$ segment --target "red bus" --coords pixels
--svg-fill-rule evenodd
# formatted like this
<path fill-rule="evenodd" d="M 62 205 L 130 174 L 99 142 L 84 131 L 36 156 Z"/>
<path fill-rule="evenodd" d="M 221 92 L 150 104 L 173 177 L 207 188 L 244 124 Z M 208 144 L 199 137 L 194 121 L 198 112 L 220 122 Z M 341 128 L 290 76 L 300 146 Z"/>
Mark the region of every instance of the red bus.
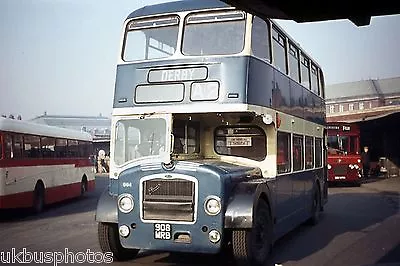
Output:
<path fill-rule="evenodd" d="M 94 167 L 89 158 L 92 152 L 92 138 L 90 134 L 72 130 L 12 119 L 0 118 L 0 209 L 25 208 L 31 208 L 36 212 L 41 212 L 45 205 L 70 198 L 77 197 L 94 188 Z"/>
<path fill-rule="evenodd" d="M 339 123 L 328 123 L 327 127 L 328 133 L 328 182 L 353 182 L 359 184 L 362 177 L 362 165 L 360 151 L 360 131 L 359 126 L 355 124 Z"/>

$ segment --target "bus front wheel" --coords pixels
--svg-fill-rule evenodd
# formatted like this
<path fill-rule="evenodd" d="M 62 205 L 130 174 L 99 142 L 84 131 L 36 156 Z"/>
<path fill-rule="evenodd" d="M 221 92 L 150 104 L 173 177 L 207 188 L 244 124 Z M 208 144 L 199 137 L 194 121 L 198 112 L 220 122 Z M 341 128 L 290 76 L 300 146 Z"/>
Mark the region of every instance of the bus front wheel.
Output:
<path fill-rule="evenodd" d="M 138 249 L 129 249 L 122 247 L 119 238 L 118 229 L 118 225 L 113 223 L 103 223 L 99 222 L 98 225 L 98 238 L 100 246 L 103 253 L 112 252 L 114 260 L 119 261 L 124 261 L 134 259 L 137 255 L 139 251 Z"/>
<path fill-rule="evenodd" d="M 232 249 L 234 258 L 238 265 L 264 265 L 268 258 L 272 245 L 272 220 L 268 204 L 264 200 L 260 200 L 257 206 L 252 228 L 247 230 L 236 230 L 232 232 Z"/>

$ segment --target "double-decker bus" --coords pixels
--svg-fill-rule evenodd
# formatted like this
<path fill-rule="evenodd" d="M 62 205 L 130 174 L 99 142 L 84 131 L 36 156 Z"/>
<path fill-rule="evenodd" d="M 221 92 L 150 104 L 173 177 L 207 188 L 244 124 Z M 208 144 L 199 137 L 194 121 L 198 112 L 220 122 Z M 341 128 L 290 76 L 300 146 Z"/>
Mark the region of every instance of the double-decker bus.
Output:
<path fill-rule="evenodd" d="M 89 158 L 92 152 L 92 138 L 90 134 L 72 130 L 24 121 L 4 118 L 0 118 L 0 209 L 30 208 L 36 213 L 41 212 L 46 205 L 70 198 L 77 197 L 95 187 L 93 165 Z"/>
<path fill-rule="evenodd" d="M 338 122 L 334 123 L 328 123 L 327 127 L 328 135 L 328 182 L 350 182 L 359 185 L 362 177 L 362 165 L 360 151 L 360 130 L 358 124 L 341 123 Z"/>
<path fill-rule="evenodd" d="M 130 14 L 124 23 L 120 55 L 118 61 L 113 105 L 109 185 L 100 198 L 97 206 L 98 237 L 102 252 L 113 252 L 115 260 L 133 259 L 141 249 L 200 253 L 217 253 L 226 248 L 231 250 L 236 261 L 246 264 L 262 265 L 266 260 L 274 241 L 305 221 L 317 223 L 324 205 L 327 201 L 324 85 L 322 68 L 273 21 L 259 18 L 218 1 L 178 1 L 141 8 Z"/>

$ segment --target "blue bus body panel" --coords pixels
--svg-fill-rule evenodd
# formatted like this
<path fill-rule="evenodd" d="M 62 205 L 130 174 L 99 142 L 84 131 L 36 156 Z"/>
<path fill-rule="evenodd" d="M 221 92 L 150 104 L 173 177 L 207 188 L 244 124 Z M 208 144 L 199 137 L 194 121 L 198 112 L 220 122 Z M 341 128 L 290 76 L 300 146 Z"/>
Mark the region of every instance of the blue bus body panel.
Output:
<path fill-rule="evenodd" d="M 242 167 L 220 163 L 207 163 L 196 168 L 192 167 L 179 167 L 179 161 L 176 167 L 173 171 L 168 171 L 154 164 L 150 170 L 144 170 L 139 166 L 128 169 L 121 173 L 119 177 L 109 189 L 118 190 L 111 192 L 117 194 L 127 193 L 131 194 L 135 200 L 135 207 L 133 211 L 127 214 L 118 211 L 118 225 L 124 224 L 130 226 L 133 222 L 136 227 L 127 238 L 120 237 L 121 245 L 127 248 L 145 249 L 169 251 L 195 252 L 204 253 L 215 253 L 219 252 L 222 240 L 215 244 L 210 242 L 208 236 L 209 231 L 213 229 L 218 230 L 223 235 L 225 205 L 230 194 L 232 181 L 237 176 L 247 176 L 249 172 L 254 171 L 254 168 Z M 171 224 L 172 230 L 172 238 L 168 240 L 155 239 L 154 234 L 154 222 L 143 221 L 140 216 L 140 200 L 139 190 L 141 178 L 159 173 L 168 175 L 179 174 L 195 177 L 198 182 L 198 199 L 196 205 L 197 213 L 194 224 L 177 224 L 173 222 L 167 222 L 159 221 L 159 223 L 167 223 Z M 204 210 L 204 203 L 206 198 L 212 194 L 221 198 L 222 206 L 222 210 L 218 215 L 214 216 L 207 215 Z M 173 237 L 175 233 L 183 233 L 181 232 L 189 233 L 191 237 L 191 243 L 189 244 L 175 242 Z M 209 229 L 205 232 L 201 231 L 204 225 Z M 131 183 L 131 186 L 123 186 L 124 183 Z"/>
<path fill-rule="evenodd" d="M 324 172 L 323 168 L 318 168 L 318 169 L 282 175 L 278 176 L 273 182 L 275 202 L 274 215 L 276 222 L 274 230 L 274 239 L 276 240 L 280 238 L 285 234 L 295 228 L 300 224 L 310 218 L 312 199 L 315 188 L 316 190 L 315 184 L 320 183 L 321 201 L 324 201 L 323 188 L 324 190 Z"/>
<path fill-rule="evenodd" d="M 253 57 L 247 56 L 233 56 L 229 57 L 167 60 L 121 65 L 117 66 L 117 73 L 113 107 L 116 108 L 150 106 L 156 111 L 164 106 L 179 104 L 181 106 L 191 104 L 205 103 L 220 104 L 248 104 L 271 108 L 320 124 L 324 124 L 325 118 L 325 105 L 324 100 L 276 69 L 271 65 Z M 171 81 L 165 80 L 150 80 L 150 73 L 167 71 L 186 71 L 200 68 L 206 69 L 208 73 L 203 77 L 199 76 L 197 80 L 175 80 Z M 194 100 L 191 94 L 191 87 L 194 82 L 207 82 L 219 82 L 219 92 L 216 99 Z M 165 97 L 158 96 L 161 100 L 169 98 L 168 102 L 160 100 L 154 103 L 138 102 L 136 97 L 138 86 L 144 86 L 149 89 L 148 98 L 151 99 L 155 92 L 160 95 L 166 93 Z M 165 89 L 165 85 L 177 86 L 175 98 L 171 98 L 172 93 Z M 142 88 L 141 97 L 147 97 Z"/>

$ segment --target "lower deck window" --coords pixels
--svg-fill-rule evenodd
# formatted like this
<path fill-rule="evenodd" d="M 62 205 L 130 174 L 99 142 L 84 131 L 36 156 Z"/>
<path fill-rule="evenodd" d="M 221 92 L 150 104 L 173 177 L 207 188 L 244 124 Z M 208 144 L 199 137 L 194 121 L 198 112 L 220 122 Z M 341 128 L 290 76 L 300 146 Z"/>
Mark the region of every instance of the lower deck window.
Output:
<path fill-rule="evenodd" d="M 173 152 L 177 154 L 192 154 L 199 153 L 200 149 L 200 126 L 199 122 L 188 121 L 180 120 L 175 120 L 173 128 L 174 142 L 174 148 Z"/>
<path fill-rule="evenodd" d="M 262 129 L 255 127 L 220 127 L 216 129 L 215 134 L 215 140 L 214 144 L 216 153 L 223 155 L 227 155 L 243 157 L 254 160 L 261 161 L 265 159 L 266 155 L 266 137 Z"/>
<path fill-rule="evenodd" d="M 304 166 L 304 162 L 303 143 L 303 136 L 297 135 L 293 135 L 293 170 L 296 171 L 303 170 Z"/>
<path fill-rule="evenodd" d="M 291 135 L 288 133 L 278 132 L 277 139 L 277 170 L 278 174 L 287 173 L 291 172 Z"/>

